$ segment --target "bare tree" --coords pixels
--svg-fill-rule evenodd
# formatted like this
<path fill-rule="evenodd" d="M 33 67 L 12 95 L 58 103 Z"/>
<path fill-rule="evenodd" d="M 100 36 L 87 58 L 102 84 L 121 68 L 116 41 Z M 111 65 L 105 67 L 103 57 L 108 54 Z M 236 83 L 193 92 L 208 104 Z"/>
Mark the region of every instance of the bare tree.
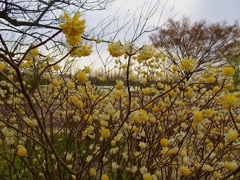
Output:
<path fill-rule="evenodd" d="M 238 22 L 236 22 L 232 25 L 228 25 L 225 21 L 221 22 L 208 24 L 205 19 L 203 20 L 191 23 L 189 18 L 183 17 L 182 19 L 177 21 L 173 20 L 169 21 L 165 28 L 161 28 L 156 32 L 151 35 L 150 38 L 154 46 L 162 52 L 166 54 L 170 57 L 175 57 L 179 59 L 188 58 L 191 56 L 197 61 L 197 68 L 200 69 L 204 67 L 207 63 L 211 63 L 217 65 L 221 65 L 222 63 L 226 63 L 225 59 L 229 56 L 229 52 L 235 47 L 236 47 L 240 40 L 240 30 Z M 179 66 L 176 61 L 172 61 L 174 64 Z"/>
<path fill-rule="evenodd" d="M 29 42 L 33 42 L 36 44 L 43 42 L 46 39 L 51 38 L 52 47 L 56 48 L 63 45 L 62 41 L 52 38 L 54 32 L 60 31 L 59 22 L 59 17 L 64 11 L 71 15 L 79 10 L 83 14 L 88 11 L 92 11 L 103 10 L 107 8 L 114 0 L 75 0 L 71 1 L 67 0 L 32 0 L 34 1 L 28 0 L 15 1 L 13 0 L 0 0 L 0 32 L 4 40 L 8 46 L 12 55 L 16 53 L 20 53 L 23 47 L 29 46 Z M 88 39 L 84 34 L 83 33 L 83 38 Z M 50 47 L 44 46 L 49 49 Z M 62 50 L 59 47 L 58 50 Z M 3 51 L 3 48 L 0 49 Z"/>

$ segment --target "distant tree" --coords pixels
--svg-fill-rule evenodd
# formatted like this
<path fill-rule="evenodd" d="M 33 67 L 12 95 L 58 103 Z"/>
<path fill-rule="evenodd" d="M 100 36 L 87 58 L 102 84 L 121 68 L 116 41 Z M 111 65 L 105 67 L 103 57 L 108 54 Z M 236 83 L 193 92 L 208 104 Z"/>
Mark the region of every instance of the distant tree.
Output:
<path fill-rule="evenodd" d="M 184 17 L 180 20 L 170 20 L 167 24 L 165 28 L 161 28 L 150 36 L 153 45 L 163 53 L 168 55 L 170 58 L 174 57 L 178 59 L 188 58 L 191 56 L 197 63 L 197 70 L 205 67 L 207 63 L 211 63 L 218 66 L 226 63 L 226 60 L 230 54 L 231 50 L 239 45 L 240 39 L 240 30 L 238 22 L 236 22 L 232 25 L 228 25 L 225 21 L 221 22 L 208 24 L 205 19 L 203 20 L 191 23 L 189 18 Z M 178 66 L 180 65 L 177 62 L 172 60 L 171 62 Z"/>

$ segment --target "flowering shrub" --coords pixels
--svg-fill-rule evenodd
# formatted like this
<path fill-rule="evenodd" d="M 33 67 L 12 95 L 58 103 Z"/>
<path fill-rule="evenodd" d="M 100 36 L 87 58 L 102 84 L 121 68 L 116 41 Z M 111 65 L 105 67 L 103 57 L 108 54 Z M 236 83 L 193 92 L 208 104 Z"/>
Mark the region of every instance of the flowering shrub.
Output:
<path fill-rule="evenodd" d="M 108 51 L 114 57 L 118 57 L 116 68 L 121 69 L 123 73 L 122 79 L 118 80 L 113 88 L 108 90 L 98 89 L 87 79 L 91 70 L 89 66 L 72 77 L 64 76 L 58 65 L 59 61 L 52 62 L 48 59 L 41 59 L 39 53 L 41 45 L 33 47 L 24 54 L 21 63 L 12 61 L 10 53 L 1 60 L 0 67 L 1 80 L 0 96 L 1 100 L 0 123 L 1 129 L 0 136 L 1 140 L 0 157 L 1 162 L 0 175 L 20 179 L 90 179 L 142 179 L 146 180 L 157 179 L 178 179 L 182 177 L 187 177 L 196 179 L 205 178 L 219 179 L 236 175 L 239 168 L 240 158 L 240 152 L 239 131 L 240 125 L 239 106 L 239 93 L 232 93 L 233 88 L 232 79 L 233 72 L 231 67 L 219 68 L 214 68 L 210 66 L 203 72 L 195 72 L 196 63 L 193 59 L 173 60 L 179 62 L 181 70 L 186 71 L 192 75 L 184 78 L 179 74 L 176 66 L 166 68 L 169 57 L 158 52 L 148 44 L 139 48 L 128 42 L 124 45 L 119 41 L 109 43 Z M 81 39 L 81 35 L 85 28 L 85 21 L 80 19 L 80 14 L 76 13 L 72 18 L 66 13 L 60 18 L 65 22 L 60 25 L 71 48 L 66 56 L 87 56 L 91 53 L 90 46 L 88 53 L 84 54 L 81 48 L 85 46 Z M 26 75 L 30 70 L 38 72 L 31 85 L 26 82 Z M 39 85 L 39 80 L 47 80 L 44 86 Z M 129 85 L 136 84 L 133 91 Z M 81 49 L 75 54 L 74 49 Z"/>

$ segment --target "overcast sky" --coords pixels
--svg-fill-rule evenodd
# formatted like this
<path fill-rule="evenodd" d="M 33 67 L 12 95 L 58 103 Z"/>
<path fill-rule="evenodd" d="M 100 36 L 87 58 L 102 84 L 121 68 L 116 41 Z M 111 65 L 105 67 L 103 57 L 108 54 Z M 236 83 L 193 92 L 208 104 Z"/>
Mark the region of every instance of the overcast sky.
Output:
<path fill-rule="evenodd" d="M 166 2 L 165 12 L 166 12 L 173 8 L 173 14 L 177 14 L 178 18 L 184 16 L 182 15 L 188 16 L 193 20 L 206 19 L 211 22 L 221 21 L 224 20 L 233 21 L 240 18 L 240 0 L 161 0 L 160 9 L 161 9 Z M 110 8 L 115 9 L 119 8 L 126 9 L 133 11 L 140 7 L 144 4 L 145 0 L 116 0 Z M 147 0 L 146 2 L 151 2 L 151 0 Z M 156 16 L 160 15 L 156 13 Z"/>
<path fill-rule="evenodd" d="M 157 10 L 152 17 L 148 21 L 148 25 L 157 25 L 160 16 L 160 24 L 166 22 L 169 17 L 173 17 L 175 19 L 179 19 L 184 16 L 189 17 L 191 21 L 195 21 L 205 19 L 210 23 L 215 22 L 220 22 L 224 20 L 228 21 L 231 25 L 235 20 L 240 20 L 240 0 L 161 0 Z M 111 24 L 111 28 L 107 29 L 110 31 L 121 27 L 122 23 L 129 21 L 134 16 L 137 20 L 130 23 L 135 25 L 138 18 L 143 7 L 145 7 L 143 14 L 147 13 L 148 8 L 152 8 L 158 0 L 115 0 L 112 4 L 107 10 L 91 12 L 88 12 L 86 15 L 88 26 L 90 29 L 103 20 L 107 18 L 104 25 L 106 25 L 106 22 L 110 22 L 111 17 L 116 19 Z M 117 37 L 122 39 L 123 34 L 129 34 L 125 40 L 131 40 L 127 38 L 129 38 L 132 34 L 131 30 L 135 27 L 133 25 L 128 32 L 126 27 L 122 32 L 122 36 Z"/>
<path fill-rule="evenodd" d="M 205 19 L 211 22 L 216 22 L 224 20 L 231 22 L 240 18 L 240 9 L 239 11 L 240 5 L 240 1 L 238 0 L 168 0 L 168 4 L 174 6 L 174 11 L 180 15 L 180 16 L 184 15 L 188 16 L 193 20 Z"/>
<path fill-rule="evenodd" d="M 199 20 L 206 19 L 208 23 L 219 22 L 225 20 L 232 24 L 236 20 L 240 20 L 240 0 L 161 0 L 157 10 L 152 18 L 148 22 L 149 25 L 155 24 L 156 25 L 161 15 L 160 24 L 166 22 L 169 17 L 174 17 L 174 19 L 179 19 L 184 16 L 189 17 L 191 21 L 195 21 Z M 136 20 L 140 13 L 143 6 L 145 7 L 144 12 L 147 12 L 147 7 L 152 7 L 157 0 L 115 0 L 112 4 L 107 10 L 91 12 L 86 14 L 87 26 L 90 29 L 100 22 L 104 19 L 107 18 L 105 22 L 106 24 L 112 17 L 119 20 L 111 23 L 112 27 L 107 30 L 112 31 L 120 27 L 125 22 L 135 16 Z M 127 40 L 131 40 L 134 30 L 134 25 L 124 29 L 116 36 L 115 40 L 119 39 L 122 41 Z M 93 63 L 99 63 L 99 58 L 93 55 L 90 59 L 84 62 Z M 150 43 L 149 38 L 149 33 L 141 37 L 141 43 Z M 105 57 L 109 54 L 106 50 L 106 45 L 100 53 Z M 134 21 L 129 24 L 131 25 L 137 23 Z M 108 36 L 107 38 L 112 37 Z"/>

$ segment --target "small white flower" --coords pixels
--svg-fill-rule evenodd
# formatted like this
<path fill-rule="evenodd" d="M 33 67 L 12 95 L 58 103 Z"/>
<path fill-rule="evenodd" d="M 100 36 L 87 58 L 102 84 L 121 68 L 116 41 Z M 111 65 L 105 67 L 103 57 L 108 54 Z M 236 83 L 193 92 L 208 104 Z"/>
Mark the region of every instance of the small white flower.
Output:
<path fill-rule="evenodd" d="M 124 48 L 128 55 L 134 55 L 136 53 L 137 49 L 137 48 L 132 42 L 128 41 L 126 43 L 125 41 Z"/>
<path fill-rule="evenodd" d="M 86 162 L 88 163 L 92 160 L 92 156 L 90 154 L 88 157 L 87 155 Z"/>
<path fill-rule="evenodd" d="M 143 175 L 147 173 L 147 168 L 144 166 L 140 168 L 140 173 Z"/>
<path fill-rule="evenodd" d="M 147 144 L 143 142 L 140 142 L 139 145 L 139 147 L 143 149 L 146 148 Z"/>
<path fill-rule="evenodd" d="M 138 169 L 137 166 L 133 166 L 131 170 L 132 173 L 136 173 Z"/>
<path fill-rule="evenodd" d="M 112 162 L 112 166 L 111 164 L 113 170 L 115 171 L 116 170 L 120 167 L 119 166 L 116 162 Z"/>

